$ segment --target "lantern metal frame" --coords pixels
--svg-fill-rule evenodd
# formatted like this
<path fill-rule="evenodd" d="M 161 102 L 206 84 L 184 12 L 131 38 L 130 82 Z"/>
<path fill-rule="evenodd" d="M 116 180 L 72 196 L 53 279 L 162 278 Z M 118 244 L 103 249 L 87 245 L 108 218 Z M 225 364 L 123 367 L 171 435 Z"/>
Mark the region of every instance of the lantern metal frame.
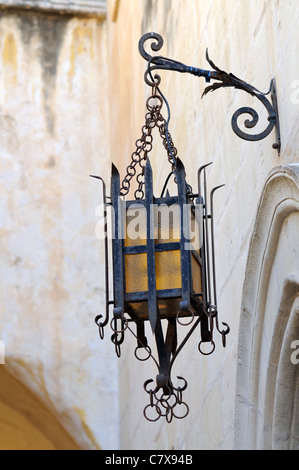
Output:
<path fill-rule="evenodd" d="M 148 158 L 145 167 L 145 199 L 125 200 L 120 197 L 120 176 L 116 167 L 112 164 L 111 187 L 111 196 L 107 196 L 105 183 L 101 177 L 94 176 L 102 181 L 103 187 L 104 215 L 106 219 L 109 205 L 113 208 L 112 218 L 113 300 L 110 299 L 109 276 L 109 247 L 106 221 L 105 226 L 106 304 L 106 316 L 98 315 L 95 320 L 98 326 L 100 337 L 104 339 L 104 329 L 109 322 L 113 333 L 111 339 L 114 344 L 117 356 L 121 357 L 121 347 L 127 330 L 131 332 L 137 341 L 135 357 L 142 361 L 152 358 L 158 369 L 155 388 L 148 388 L 153 379 L 145 381 L 144 388 L 150 396 L 150 404 L 145 407 L 144 416 L 150 421 L 155 421 L 163 415 L 168 423 L 175 417 L 181 419 L 189 413 L 189 407 L 182 399 L 182 392 L 187 388 L 187 381 L 181 376 L 177 377 L 183 384 L 175 388 L 171 376 L 171 370 L 178 355 L 189 339 L 192 333 L 200 326 L 200 340 L 197 348 L 204 355 L 211 355 L 215 348 L 215 343 L 213 339 L 214 325 L 222 336 L 224 347 L 226 343 L 226 336 L 230 330 L 227 324 L 223 322 L 224 330 L 219 329 L 217 305 L 213 213 L 213 200 L 215 191 L 224 185 L 215 187 L 208 196 L 206 176 L 207 164 L 198 169 L 198 190 L 196 194 L 188 192 L 184 164 L 177 158 L 176 177 L 178 195 L 155 198 L 153 192 L 153 176 L 150 162 Z M 180 217 L 180 242 L 155 243 L 153 231 L 153 208 L 160 205 L 178 205 Z M 181 270 L 181 288 L 157 290 L 156 285 L 155 253 L 159 252 L 180 250 Z M 146 209 L 147 225 L 146 245 L 125 246 L 124 213 L 137 202 Z M 125 278 L 125 255 L 147 253 L 148 291 L 127 293 Z M 200 255 L 196 250 L 184 248 L 190 243 L 190 237 L 186 236 L 186 219 L 191 214 L 200 214 L 199 221 L 202 225 Z M 192 281 L 191 257 L 199 263 L 201 272 L 201 291 L 197 292 Z M 148 320 L 155 339 L 158 358 L 154 357 L 145 332 L 145 324 Z M 165 302 L 173 300 L 176 307 L 160 314 L 159 302 Z M 185 328 L 190 326 L 183 340 L 178 345 L 177 325 Z M 134 304 L 140 305 L 141 301 L 145 303 L 148 310 L 148 315 L 140 315 Z M 163 320 L 167 320 L 167 330 L 164 334 L 162 324 Z M 208 351 L 204 349 L 203 343 L 211 343 Z M 138 353 L 141 349 L 145 349 L 145 358 Z M 131 328 L 132 323 L 136 325 L 136 332 Z M 113 306 L 113 316 L 111 316 L 110 306 Z M 189 204 L 190 211 L 185 210 Z"/>
<path fill-rule="evenodd" d="M 223 329 L 219 326 L 217 302 L 214 227 L 214 194 L 222 185 L 216 186 L 209 192 L 207 188 L 207 168 L 210 163 L 204 165 L 198 170 L 197 189 L 195 193 L 187 183 L 184 165 L 178 157 L 168 130 L 170 115 L 169 106 L 159 87 L 161 80 L 159 75 L 152 76 L 152 72 L 157 69 L 177 71 L 203 77 L 208 81 L 214 79 L 219 82 L 206 88 L 204 94 L 222 87 L 233 87 L 241 89 L 258 98 L 264 105 L 269 113 L 267 129 L 262 133 L 252 136 L 240 130 L 236 121 L 242 113 L 249 113 L 253 119 L 244 123 L 247 128 L 254 127 L 258 119 L 257 112 L 250 108 L 242 108 L 233 115 L 232 128 L 242 139 L 254 141 L 263 139 L 276 127 L 276 143 L 272 146 L 280 151 L 280 136 L 275 81 L 271 81 L 270 89 L 272 105 L 263 93 L 234 76 L 218 69 L 207 55 L 207 59 L 214 71 L 199 69 L 160 56 L 152 57 L 144 50 L 144 43 L 148 40 L 154 41 L 151 45 L 152 50 L 159 51 L 164 43 L 162 37 L 155 33 L 147 33 L 139 41 L 139 52 L 148 63 L 144 81 L 152 88 L 152 94 L 147 103 L 148 115 L 142 138 L 136 143 L 138 151 L 132 153 L 132 162 L 127 168 L 127 174 L 122 183 L 116 166 L 112 164 L 111 181 L 111 195 L 107 195 L 106 185 L 102 177 L 90 175 L 101 180 L 104 209 L 106 312 L 94 318 L 102 340 L 105 327 L 110 324 L 112 331 L 111 339 L 114 344 L 117 356 L 121 357 L 121 348 L 127 330 L 137 339 L 135 357 L 141 361 L 152 359 L 159 370 L 156 379 L 148 379 L 144 384 L 144 390 L 149 394 L 149 403 L 144 409 L 144 417 L 150 421 L 156 421 L 163 416 L 169 423 L 174 418 L 184 418 L 189 412 L 189 406 L 183 401 L 182 392 L 187 388 L 187 380 L 181 376 L 177 376 L 180 385 L 175 386 L 172 379 L 172 367 L 178 355 L 196 329 L 200 327 L 199 351 L 204 355 L 212 354 L 215 348 L 214 331 L 218 331 L 222 338 L 222 345 L 226 347 L 226 337 L 230 330 L 229 326 L 222 321 Z M 178 195 L 172 196 L 165 192 L 169 178 L 168 176 L 160 197 L 155 197 L 153 190 L 153 173 L 148 154 L 152 147 L 151 128 L 158 125 L 172 170 L 170 176 L 174 175 Z M 153 220 L 155 207 L 162 205 L 180 207 L 180 241 L 160 243 L 155 240 Z M 180 253 L 180 288 L 157 289 L 156 255 L 166 251 Z M 126 234 L 125 223 L 126 211 L 137 202 L 146 212 L 146 243 L 126 246 L 124 241 Z M 126 292 L 126 256 L 146 254 L 147 272 L 147 290 Z M 188 215 L 196 219 L 197 209 L 202 209 L 199 224 L 201 235 L 200 250 L 185 249 L 190 240 L 188 232 L 186 237 L 186 207 L 190 208 Z M 191 264 L 193 260 L 200 268 L 200 286 L 193 285 Z M 112 249 L 108 239 L 107 215 L 108 207 L 112 207 Z M 148 321 L 152 330 L 156 352 L 156 358 L 149 343 L 145 325 Z M 134 199 L 126 200 L 133 176 L 138 184 Z M 110 265 L 110 249 L 112 251 L 113 299 L 111 295 L 109 281 Z M 188 330 L 178 345 L 178 326 Z M 167 121 L 162 117 L 160 111 L 164 102 L 168 111 Z M 152 98 L 158 100 L 158 104 L 149 106 L 148 102 Z M 210 343 L 210 350 L 204 350 L 203 343 Z M 141 168 L 141 173 L 136 177 L 137 163 Z M 145 356 L 140 355 L 140 350 L 145 350 Z M 167 321 L 167 329 L 162 327 Z"/>

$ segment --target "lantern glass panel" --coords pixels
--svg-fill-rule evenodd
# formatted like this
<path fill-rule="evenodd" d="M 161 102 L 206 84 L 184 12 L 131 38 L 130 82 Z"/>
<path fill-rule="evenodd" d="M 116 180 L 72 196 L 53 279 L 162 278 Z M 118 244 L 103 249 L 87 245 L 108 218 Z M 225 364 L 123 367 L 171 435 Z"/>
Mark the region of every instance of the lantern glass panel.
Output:
<path fill-rule="evenodd" d="M 163 203 L 154 207 L 155 233 L 155 244 L 164 243 L 176 243 L 180 241 L 180 206 L 177 204 L 168 205 Z M 172 289 L 181 289 L 181 261 L 180 250 L 162 251 L 156 251 L 155 262 L 156 260 L 156 286 L 157 290 Z"/>
<path fill-rule="evenodd" d="M 129 293 L 147 291 L 148 289 L 148 284 L 147 261 L 147 253 L 139 253 L 137 254 L 125 254 L 125 270 L 126 288 L 126 292 Z"/>
<path fill-rule="evenodd" d="M 175 250 L 173 251 L 166 251 L 156 252 L 155 261 L 156 259 L 156 286 L 157 290 L 172 289 L 181 288 L 181 259 L 180 250 Z"/>
<path fill-rule="evenodd" d="M 165 198 L 153 205 L 153 226 L 150 231 L 153 235 L 155 246 L 155 277 L 159 311 L 161 318 L 167 318 L 171 315 L 176 315 L 180 308 L 180 302 L 182 298 L 182 277 L 181 254 L 181 209 L 179 204 L 172 200 L 172 204 Z M 125 216 L 126 217 L 124 246 L 125 290 L 127 297 L 126 304 L 128 309 L 135 312 L 141 319 L 148 319 L 148 275 L 147 240 L 148 226 L 147 209 L 144 201 L 128 201 Z M 194 207 L 188 204 L 184 225 L 186 244 L 186 249 L 190 254 L 190 273 L 192 280 L 190 285 L 191 293 L 198 294 L 202 292 L 201 268 L 200 254 L 199 231 L 200 224 L 198 214 L 194 212 Z M 189 314 L 184 312 L 182 316 Z"/>
<path fill-rule="evenodd" d="M 147 291 L 148 289 L 147 260 L 146 252 L 144 253 L 125 254 L 125 269 L 126 291 L 128 293 Z M 126 228 L 124 244 L 125 247 L 142 246 L 146 246 L 146 208 L 141 204 L 136 203 L 129 206 L 126 211 Z"/>

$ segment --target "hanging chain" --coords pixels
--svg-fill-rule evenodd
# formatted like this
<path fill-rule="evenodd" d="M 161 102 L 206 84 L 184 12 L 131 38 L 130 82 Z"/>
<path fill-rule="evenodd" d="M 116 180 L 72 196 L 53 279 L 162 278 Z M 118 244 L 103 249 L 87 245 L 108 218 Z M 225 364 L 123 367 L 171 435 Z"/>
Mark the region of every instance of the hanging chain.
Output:
<path fill-rule="evenodd" d="M 145 123 L 142 128 L 142 137 L 136 141 L 136 148 L 131 157 L 131 162 L 126 169 L 126 176 L 124 177 L 120 191 L 120 195 L 123 196 L 127 195 L 129 191 L 132 178 L 136 176 L 138 186 L 134 194 L 135 199 L 144 199 L 144 187 L 145 181 L 144 177 L 145 171 L 145 167 L 148 155 L 152 149 L 152 140 L 153 142 L 152 130 L 156 127 L 158 128 L 164 147 L 167 153 L 168 159 L 172 167 L 172 172 L 175 173 L 177 150 L 174 146 L 172 139 L 167 129 L 167 124 L 165 119 L 160 112 L 163 104 L 162 98 L 156 92 L 156 88 L 154 88 L 152 95 L 148 99 L 146 103 L 146 107 L 148 111 L 145 116 Z"/>

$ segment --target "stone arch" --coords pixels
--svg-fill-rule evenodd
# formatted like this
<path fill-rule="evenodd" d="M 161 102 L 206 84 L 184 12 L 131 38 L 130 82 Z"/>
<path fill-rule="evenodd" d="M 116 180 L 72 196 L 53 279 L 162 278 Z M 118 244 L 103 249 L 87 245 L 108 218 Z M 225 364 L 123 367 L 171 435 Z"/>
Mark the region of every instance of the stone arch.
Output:
<path fill-rule="evenodd" d="M 1 450 L 79 450 L 78 446 L 72 438 L 61 425 L 57 419 L 40 401 L 37 397 L 7 371 L 5 365 L 0 365 L 0 446 Z"/>
<path fill-rule="evenodd" d="M 255 225 L 251 241 L 244 284 L 239 336 L 236 399 L 235 442 L 236 449 L 299 449 L 299 366 L 292 359 L 292 344 L 299 339 L 299 164 L 277 167 L 267 179 L 258 209 Z"/>

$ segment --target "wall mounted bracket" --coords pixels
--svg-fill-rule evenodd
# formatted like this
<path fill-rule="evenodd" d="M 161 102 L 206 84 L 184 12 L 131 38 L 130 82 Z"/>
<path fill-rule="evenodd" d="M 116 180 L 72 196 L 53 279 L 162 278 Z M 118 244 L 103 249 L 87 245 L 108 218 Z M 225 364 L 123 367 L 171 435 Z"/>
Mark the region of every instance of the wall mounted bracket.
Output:
<path fill-rule="evenodd" d="M 257 98 L 264 106 L 268 113 L 268 124 L 265 130 L 257 134 L 250 134 L 241 130 L 238 124 L 238 117 L 244 114 L 248 114 L 253 118 L 245 120 L 244 124 L 247 129 L 251 129 L 255 127 L 259 119 L 258 113 L 253 108 L 247 107 L 242 107 L 235 112 L 232 118 L 232 128 L 236 135 L 245 140 L 250 141 L 256 141 L 261 140 L 268 136 L 275 126 L 276 140 L 272 146 L 280 154 L 281 144 L 277 98 L 275 79 L 271 80 L 269 91 L 264 93 L 232 74 L 219 69 L 212 61 L 206 50 L 206 58 L 213 70 L 206 70 L 199 68 L 188 66 L 180 62 L 161 56 L 152 56 L 145 51 L 144 46 L 145 42 L 152 39 L 151 49 L 157 53 L 162 47 L 164 42 L 162 37 L 159 34 L 151 32 L 142 36 L 139 42 L 139 51 L 141 55 L 148 63 L 148 67 L 145 73 L 145 81 L 148 85 L 156 88 L 160 83 L 160 78 L 158 74 L 153 77 L 152 72 L 157 69 L 162 70 L 169 70 L 184 73 L 189 73 L 198 77 L 204 77 L 207 83 L 214 79 L 216 82 L 206 87 L 202 96 L 204 96 L 208 93 L 224 87 L 233 87 L 244 91 Z M 271 101 L 266 97 L 271 93 Z"/>

